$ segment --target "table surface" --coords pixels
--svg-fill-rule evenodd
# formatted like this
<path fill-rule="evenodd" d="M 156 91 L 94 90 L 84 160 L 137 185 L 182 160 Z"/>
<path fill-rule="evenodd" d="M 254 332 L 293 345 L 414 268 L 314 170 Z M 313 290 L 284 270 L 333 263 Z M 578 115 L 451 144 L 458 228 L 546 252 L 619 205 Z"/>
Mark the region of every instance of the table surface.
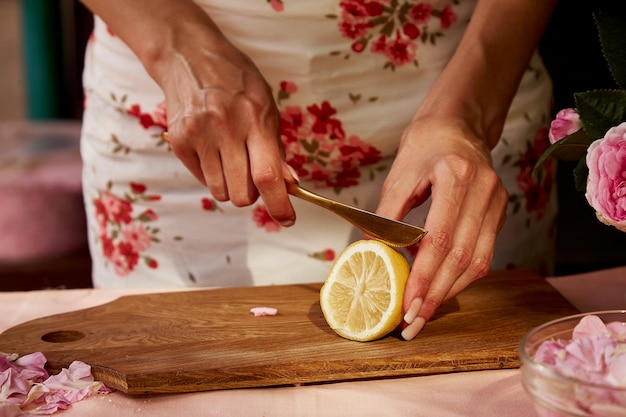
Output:
<path fill-rule="evenodd" d="M 361 417 L 385 415 L 392 416 L 473 417 L 492 416 L 531 417 L 536 415 L 531 400 L 522 387 L 519 370 L 496 370 L 467 372 L 451 374 L 289 387 L 243 389 L 181 394 L 132 396 L 118 392 L 92 397 L 74 404 L 62 413 L 63 417 L 83 416 L 87 415 L 119 417 L 145 415 L 153 417 L 179 415 L 190 417 L 227 416 L 357 416 Z M 74 289 L 21 292 L 0 292 L 0 331 L 28 320 L 48 315 L 77 310 L 109 302 L 123 295 L 141 293 L 149 290 L 132 289 L 126 290 Z M 548 279 L 550 283 L 582 312 L 626 308 L 626 266 L 600 271 Z"/>

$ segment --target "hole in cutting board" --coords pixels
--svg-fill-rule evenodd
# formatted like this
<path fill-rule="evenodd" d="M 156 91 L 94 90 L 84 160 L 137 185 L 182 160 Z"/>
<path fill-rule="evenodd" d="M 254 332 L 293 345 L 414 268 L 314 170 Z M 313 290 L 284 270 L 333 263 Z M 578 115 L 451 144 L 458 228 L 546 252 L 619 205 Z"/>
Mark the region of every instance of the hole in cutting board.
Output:
<path fill-rule="evenodd" d="M 43 341 L 53 343 L 59 343 L 72 342 L 80 340 L 84 338 L 85 334 L 79 331 L 67 330 L 60 330 L 62 331 L 57 331 L 44 334 L 41 338 Z"/>

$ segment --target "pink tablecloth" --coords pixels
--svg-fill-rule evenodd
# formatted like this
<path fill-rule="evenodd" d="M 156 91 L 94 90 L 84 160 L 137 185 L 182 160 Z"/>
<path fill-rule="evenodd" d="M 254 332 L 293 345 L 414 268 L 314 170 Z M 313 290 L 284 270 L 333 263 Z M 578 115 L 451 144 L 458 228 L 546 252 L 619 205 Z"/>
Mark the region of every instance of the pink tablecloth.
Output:
<path fill-rule="evenodd" d="M 85 416 L 104 417 L 146 416 L 155 417 L 183 416 L 188 417 L 233 416 L 258 417 L 289 416 L 347 416 L 364 417 L 370 416 L 489 417 L 531 417 L 536 415 L 531 401 L 522 387 L 519 370 L 498 370 L 370 381 L 349 382 L 297 387 L 245 389 L 168 395 L 131 396 L 118 392 L 95 396 L 75 404 L 59 415 L 63 417 Z M 0 293 L 0 331 L 27 320 L 47 315 L 81 309 L 110 301 L 122 295 L 141 292 L 137 290 L 52 290 L 46 291 Z M 626 309 L 626 267 L 550 279 L 547 280 L 579 309 L 584 312 L 605 309 Z"/>

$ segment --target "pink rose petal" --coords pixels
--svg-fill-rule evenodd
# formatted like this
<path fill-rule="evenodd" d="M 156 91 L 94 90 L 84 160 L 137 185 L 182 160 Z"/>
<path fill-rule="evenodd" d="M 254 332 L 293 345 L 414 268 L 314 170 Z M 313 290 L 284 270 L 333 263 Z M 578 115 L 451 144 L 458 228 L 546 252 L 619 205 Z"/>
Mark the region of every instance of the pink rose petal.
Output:
<path fill-rule="evenodd" d="M 278 313 L 276 308 L 264 307 L 253 307 L 255 308 L 251 308 L 250 313 L 255 314 L 253 315 L 257 317 L 260 316 L 274 316 Z"/>
<path fill-rule="evenodd" d="M 626 386 L 626 344 L 625 339 L 626 323 L 612 322 L 605 325 L 599 317 L 587 314 L 576 326 L 571 340 L 550 340 L 542 343 L 535 354 L 534 359 L 561 375 L 587 383 L 597 384 L 602 387 L 577 387 L 576 402 L 575 406 L 577 411 L 582 411 L 580 415 L 607 416 L 622 416 L 626 406 L 626 395 L 623 391 Z M 592 410 L 605 410 L 598 413 L 587 414 Z M 621 414 L 613 414 L 613 410 L 621 410 Z M 618 391 L 607 387 L 615 387 L 623 390 Z"/>
<path fill-rule="evenodd" d="M 608 331 L 607 327 L 603 321 L 597 316 L 593 315 L 588 315 L 583 317 L 576 327 L 574 328 L 573 335 L 573 339 L 576 339 L 588 336 L 610 336 L 610 332 Z"/>
<path fill-rule="evenodd" d="M 101 390 L 103 386 L 102 382 L 95 381 L 91 373 L 91 367 L 80 361 L 75 361 L 70 364 L 69 368 L 62 370 L 59 374 L 50 376 L 43 384 L 50 389 L 64 392 L 67 399 L 71 402 L 77 402 Z"/>
<path fill-rule="evenodd" d="M 607 325 L 607 330 L 615 336 L 618 340 L 623 342 L 626 341 L 626 323 L 622 322 L 613 322 L 608 324 Z"/>
<path fill-rule="evenodd" d="M 563 387 L 554 390 L 546 389 L 545 400 L 551 403 L 567 399 L 567 404 L 562 404 L 575 415 L 586 416 L 621 417 L 626 416 L 626 345 L 624 338 L 625 323 L 612 322 L 605 325 L 599 317 L 587 314 L 576 326 L 571 340 L 550 340 L 542 343 L 536 353 L 535 359 L 558 374 L 583 382 L 583 384 L 566 388 L 572 392 L 561 398 L 564 394 Z M 597 386 L 585 385 L 584 383 L 596 384 Z"/>
<path fill-rule="evenodd" d="M 23 413 L 19 406 L 13 404 L 0 402 L 0 416 L 5 417 L 14 417 L 23 416 Z"/>
<path fill-rule="evenodd" d="M 31 354 L 20 357 L 15 354 L 7 355 L 0 352 L 0 417 L 11 417 L 21 415 L 48 415 L 67 408 L 73 403 L 88 397 L 96 393 L 110 392 L 101 382 L 94 381 L 90 366 L 78 361 L 73 362 L 67 369 L 63 369 L 59 374 L 50 376 L 44 367 L 47 360 L 41 352 Z"/>

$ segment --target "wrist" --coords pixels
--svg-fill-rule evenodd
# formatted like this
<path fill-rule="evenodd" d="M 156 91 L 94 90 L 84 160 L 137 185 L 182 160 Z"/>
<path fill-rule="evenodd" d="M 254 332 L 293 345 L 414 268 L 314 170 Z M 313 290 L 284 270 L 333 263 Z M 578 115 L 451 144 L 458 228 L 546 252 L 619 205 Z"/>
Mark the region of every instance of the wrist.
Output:
<path fill-rule="evenodd" d="M 201 18 L 187 19 L 176 19 L 156 28 L 151 32 L 156 34 L 147 39 L 136 52 L 139 59 L 151 77 L 162 87 L 173 72 L 173 68 L 181 65 L 188 66 L 199 54 L 218 53 L 227 41 L 217 27 L 203 11 Z"/>
<path fill-rule="evenodd" d="M 499 111 L 489 111 L 494 107 L 486 106 L 475 99 L 457 96 L 451 97 L 447 97 L 429 98 L 427 97 L 414 116 L 414 120 L 421 119 L 437 120 L 443 123 L 458 126 L 461 130 L 471 132 L 470 136 L 481 140 L 488 149 L 493 149 L 497 144 L 500 138 L 506 114 Z"/>

